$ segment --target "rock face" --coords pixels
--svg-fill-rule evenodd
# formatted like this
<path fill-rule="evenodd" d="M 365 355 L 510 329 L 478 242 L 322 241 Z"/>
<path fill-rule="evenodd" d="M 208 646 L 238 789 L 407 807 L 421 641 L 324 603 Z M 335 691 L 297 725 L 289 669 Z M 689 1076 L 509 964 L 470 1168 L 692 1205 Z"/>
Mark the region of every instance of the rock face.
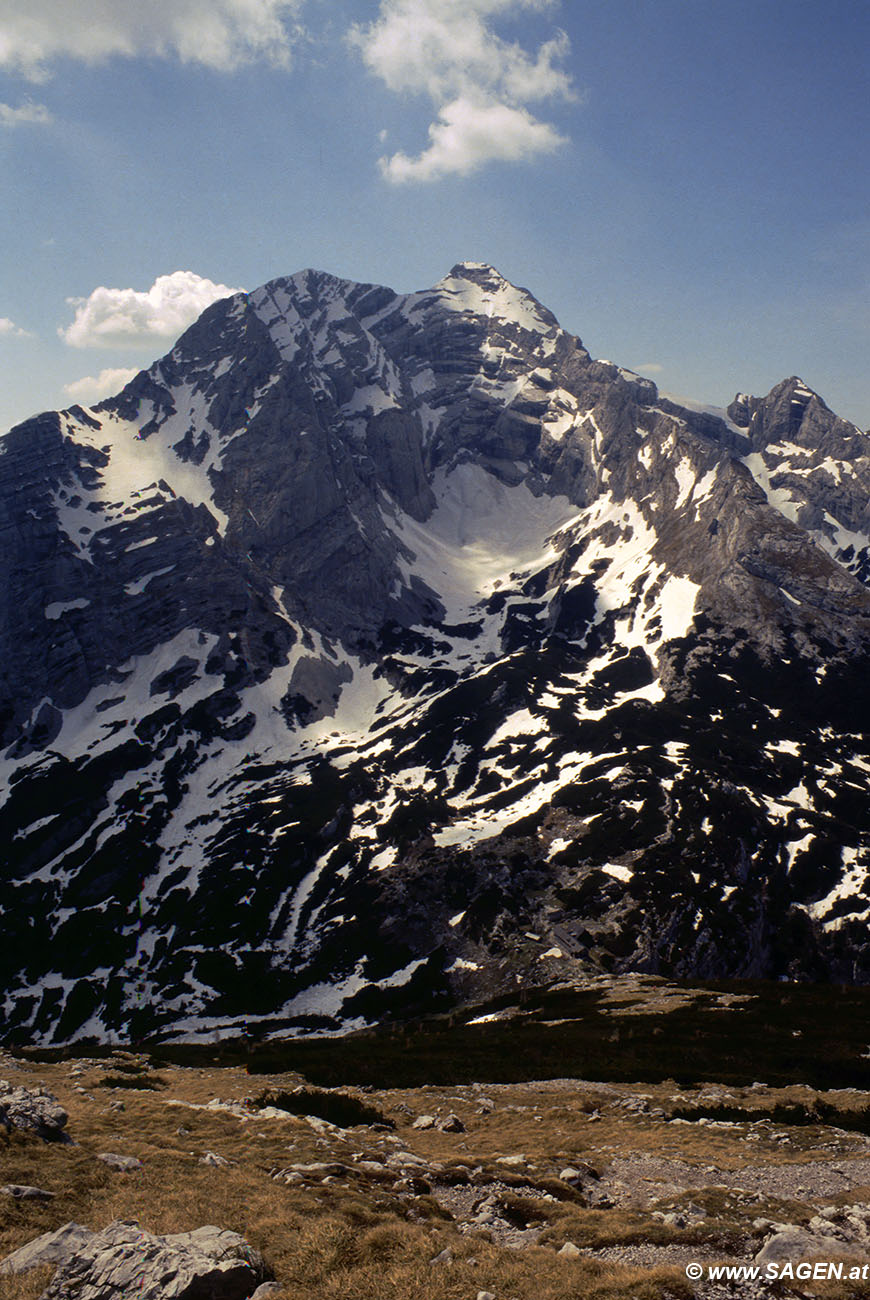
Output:
<path fill-rule="evenodd" d="M 122 1300 L 134 1294 L 142 1300 L 248 1300 L 267 1274 L 262 1258 L 238 1234 L 211 1226 L 163 1237 L 144 1232 L 136 1222 L 113 1222 L 101 1232 L 94 1232 L 72 1223 L 21 1248 L 0 1265 L 0 1271 L 21 1272 L 41 1264 L 56 1263 L 60 1265 L 41 1300 Z"/>
<path fill-rule="evenodd" d="M 740 394 L 727 412 L 675 404 L 648 380 L 592 357 L 534 298 L 480 263 L 462 263 L 432 290 L 406 295 L 309 271 L 213 305 L 165 357 L 106 403 L 37 417 L 6 434 L 0 459 L 0 728 L 7 799 L 0 813 L 7 940 L 0 958 L 6 1034 L 53 1040 L 239 1026 L 327 1028 L 555 977 L 632 969 L 682 975 L 868 979 L 868 650 L 870 631 L 870 438 L 834 415 L 797 377 L 760 399 Z"/>

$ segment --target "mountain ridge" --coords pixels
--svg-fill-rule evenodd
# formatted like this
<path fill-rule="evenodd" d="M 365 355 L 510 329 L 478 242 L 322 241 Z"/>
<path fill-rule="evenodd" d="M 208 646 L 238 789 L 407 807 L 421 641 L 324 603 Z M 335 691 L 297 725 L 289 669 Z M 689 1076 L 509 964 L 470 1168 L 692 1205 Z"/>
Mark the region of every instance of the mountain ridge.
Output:
<path fill-rule="evenodd" d="M 104 403 L 36 417 L 6 434 L 0 459 L 0 527 L 10 575 L 1 620 L 4 769 L 10 792 L 0 815 L 13 937 L 4 959 L 8 1033 L 63 1037 L 119 1032 L 205 1033 L 241 1023 L 335 1030 L 427 1001 L 610 970 L 868 978 L 864 712 L 870 605 L 870 442 L 793 375 L 760 399 L 740 393 L 725 413 L 693 410 L 659 394 L 654 382 L 591 356 L 534 298 L 482 263 L 460 263 L 432 289 L 408 295 L 307 270 L 212 305 L 161 360 Z"/>

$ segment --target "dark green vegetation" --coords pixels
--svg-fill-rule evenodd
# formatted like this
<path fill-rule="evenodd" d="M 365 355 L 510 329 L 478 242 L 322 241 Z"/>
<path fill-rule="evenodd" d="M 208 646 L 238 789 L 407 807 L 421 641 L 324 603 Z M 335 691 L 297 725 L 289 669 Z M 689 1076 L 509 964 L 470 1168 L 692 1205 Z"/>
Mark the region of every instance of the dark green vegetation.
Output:
<path fill-rule="evenodd" d="M 362 1124 L 393 1129 L 395 1124 L 376 1108 L 347 1093 L 322 1091 L 316 1088 L 298 1087 L 289 1091 L 284 1089 L 268 1089 L 251 1099 L 251 1108 L 257 1111 L 270 1106 L 295 1115 L 315 1116 L 339 1127 L 349 1127 Z"/>
<path fill-rule="evenodd" d="M 736 1086 L 759 1080 L 779 1086 L 803 1082 L 815 1088 L 870 1087 L 870 989 L 754 984 L 738 986 L 751 1000 L 724 1007 L 715 996 L 716 985 L 694 990 L 692 1003 L 674 1009 L 626 1014 L 630 1007 L 609 1005 L 600 991 L 556 991 L 543 994 L 512 1018 L 473 1026 L 450 1016 L 332 1039 L 263 1044 L 255 1048 L 247 1063 L 251 1074 L 293 1068 L 312 1081 L 328 1087 L 341 1082 L 412 1087 L 430 1083 L 467 1082 L 505 1082 L 558 1077 L 581 1077 L 617 1081 L 674 1079 L 688 1083 L 713 1082 Z M 493 1006 L 477 1009 L 480 1015 L 498 1010 Z"/>
<path fill-rule="evenodd" d="M 96 1086 L 115 1088 L 146 1089 L 156 1090 L 167 1086 L 166 1080 L 157 1075 L 147 1074 L 108 1074 L 97 1081 Z"/>
<path fill-rule="evenodd" d="M 709 1082 L 738 1085 L 761 1081 L 777 1087 L 803 1083 L 818 1089 L 870 1087 L 870 989 L 863 987 L 750 982 L 675 984 L 642 978 L 624 988 L 599 986 L 593 989 L 536 991 L 512 1004 L 505 997 L 482 1006 L 337 1037 L 256 1041 L 250 1038 L 198 1045 L 150 1042 L 138 1045 L 151 1053 L 152 1064 L 245 1065 L 250 1075 L 296 1071 L 320 1087 L 352 1084 L 394 1088 L 478 1081 L 491 1083 L 565 1077 L 618 1081 L 673 1079 L 687 1084 Z M 29 1050 L 30 1059 L 51 1060 L 82 1052 L 81 1043 L 72 1049 Z M 509 1017 L 481 1024 L 468 1024 L 471 1018 L 511 1011 Z"/>

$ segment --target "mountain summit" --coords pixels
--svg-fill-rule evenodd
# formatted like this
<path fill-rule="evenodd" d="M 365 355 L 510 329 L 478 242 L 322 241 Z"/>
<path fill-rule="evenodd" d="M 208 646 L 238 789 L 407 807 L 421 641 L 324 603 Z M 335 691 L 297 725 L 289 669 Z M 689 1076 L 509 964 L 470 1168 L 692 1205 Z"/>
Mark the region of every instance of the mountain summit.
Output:
<path fill-rule="evenodd" d="M 4 576 L 0 636 L 4 944 L 0 962 L 7 1036 L 58 1042 L 90 1036 L 333 1029 L 526 985 L 630 969 L 681 975 L 869 979 L 868 649 L 870 644 L 870 438 L 837 416 L 797 377 L 719 412 L 664 398 L 651 381 L 591 355 L 529 294 L 483 263 L 461 263 L 432 289 L 405 295 L 309 270 L 212 305 L 163 359 L 99 406 L 47 413 L 12 429 L 0 443 L 0 522 Z"/>

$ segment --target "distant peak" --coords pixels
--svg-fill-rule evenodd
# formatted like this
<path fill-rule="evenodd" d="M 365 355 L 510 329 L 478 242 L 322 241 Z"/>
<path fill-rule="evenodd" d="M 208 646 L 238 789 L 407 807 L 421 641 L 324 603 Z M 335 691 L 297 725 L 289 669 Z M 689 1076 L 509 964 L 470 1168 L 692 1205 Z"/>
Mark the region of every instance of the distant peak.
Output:
<path fill-rule="evenodd" d="M 783 381 L 784 382 L 779 386 L 785 389 L 805 394 L 809 397 L 818 396 L 800 377 L 794 375 Z"/>
<path fill-rule="evenodd" d="M 798 376 L 792 375 L 775 386 L 764 400 L 768 403 L 787 403 L 794 417 L 802 416 L 805 410 L 811 403 L 825 410 L 829 409 L 820 395 Z"/>
<path fill-rule="evenodd" d="M 784 398 L 801 401 L 805 404 L 814 398 L 821 402 L 820 396 L 802 379 L 796 374 L 782 380 L 774 386 L 763 400 L 768 402 L 780 400 Z"/>
<path fill-rule="evenodd" d="M 512 321 L 528 330 L 550 332 L 559 327 L 554 315 L 541 305 L 530 291 L 509 281 L 493 266 L 483 262 L 465 261 L 456 264 L 446 276 L 433 287 L 450 309 Z"/>
<path fill-rule="evenodd" d="M 504 278 L 498 270 L 490 264 L 476 261 L 463 261 L 454 265 L 446 278 L 452 278 L 467 279 L 472 278 L 476 280 L 483 277 L 505 282 Z"/>

